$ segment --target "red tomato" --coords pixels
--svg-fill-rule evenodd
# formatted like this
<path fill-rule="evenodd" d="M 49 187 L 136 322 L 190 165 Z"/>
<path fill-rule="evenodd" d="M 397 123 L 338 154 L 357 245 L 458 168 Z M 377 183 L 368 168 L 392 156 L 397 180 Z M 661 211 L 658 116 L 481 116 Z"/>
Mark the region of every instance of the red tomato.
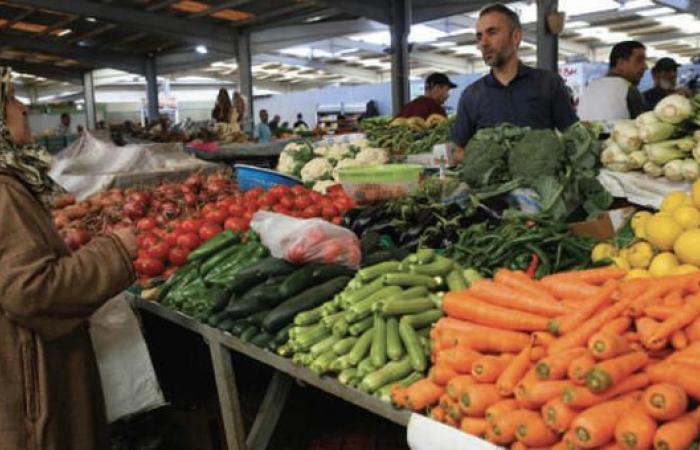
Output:
<path fill-rule="evenodd" d="M 292 210 L 295 206 L 295 200 L 293 196 L 291 195 L 285 195 L 280 198 L 279 203 L 280 204 L 286 208 Z"/>
<path fill-rule="evenodd" d="M 189 192 L 184 194 L 184 200 L 186 205 L 189 206 L 193 206 L 195 205 L 197 201 L 197 196 L 193 193 Z"/>
<path fill-rule="evenodd" d="M 290 189 L 293 194 L 298 195 L 302 194 L 307 192 L 307 189 L 302 185 L 295 185 Z"/>
<path fill-rule="evenodd" d="M 274 193 L 277 197 L 281 197 L 291 192 L 289 187 L 288 186 L 280 185 L 274 185 L 268 192 Z"/>
<path fill-rule="evenodd" d="M 136 227 L 138 231 L 147 231 L 152 230 L 157 226 L 156 222 L 153 218 L 149 217 L 145 217 L 138 220 Z"/>
<path fill-rule="evenodd" d="M 181 226 L 182 230 L 186 233 L 197 233 L 199 229 L 203 225 L 203 221 L 197 220 L 192 217 L 183 221 Z"/>
<path fill-rule="evenodd" d="M 197 248 L 201 243 L 201 241 L 197 234 L 193 233 L 184 233 L 177 238 L 177 245 L 186 249 L 193 250 Z"/>
<path fill-rule="evenodd" d="M 138 259 L 134 262 L 134 266 L 137 271 L 138 272 L 150 277 L 160 276 L 165 270 L 163 262 L 157 259 L 149 258 L 145 258 L 143 259 Z"/>
<path fill-rule="evenodd" d="M 261 196 L 264 192 L 262 188 L 257 187 L 248 191 L 244 194 L 244 198 L 247 200 L 251 200 L 256 199 Z"/>
<path fill-rule="evenodd" d="M 322 257 L 325 264 L 331 264 L 335 263 L 343 252 L 343 246 L 336 240 L 328 240 L 322 245 L 320 249 L 320 253 Z"/>
<path fill-rule="evenodd" d="M 274 212 L 281 214 L 289 215 L 290 214 L 290 210 L 288 208 L 281 204 L 277 204 L 272 207 Z"/>
<path fill-rule="evenodd" d="M 227 219 L 224 225 L 225 228 L 235 232 L 241 232 L 249 230 L 249 221 L 244 218 L 240 217 L 231 217 Z"/>
<path fill-rule="evenodd" d="M 168 258 L 170 247 L 166 242 L 162 241 L 158 243 L 149 247 L 147 252 L 150 258 L 156 259 L 162 261 L 166 261 Z"/>
<path fill-rule="evenodd" d="M 204 215 L 204 221 L 213 224 L 223 224 L 228 216 L 227 212 L 228 211 L 224 209 L 214 208 Z"/>
<path fill-rule="evenodd" d="M 242 217 L 246 210 L 242 205 L 238 204 L 232 204 L 228 209 L 229 216 L 234 217 Z"/>
<path fill-rule="evenodd" d="M 174 232 L 170 232 L 165 235 L 164 240 L 172 247 L 177 245 L 177 239 L 179 235 L 178 233 Z"/>
<path fill-rule="evenodd" d="M 137 236 L 137 242 L 140 246 L 145 247 L 150 247 L 156 244 L 159 240 L 158 236 L 152 233 L 148 232 Z"/>
<path fill-rule="evenodd" d="M 319 205 L 314 205 L 307 206 L 303 211 L 303 217 L 307 218 L 311 218 L 320 216 L 321 212 L 321 209 Z"/>
<path fill-rule="evenodd" d="M 312 202 L 313 203 L 318 203 L 322 201 L 324 197 L 323 196 L 323 195 L 318 192 L 312 190 L 311 192 L 310 190 L 308 195 Z"/>
<path fill-rule="evenodd" d="M 342 217 L 338 216 L 332 218 L 331 222 L 336 225 L 341 225 L 342 221 Z"/>
<path fill-rule="evenodd" d="M 205 204 L 203 208 L 202 209 L 202 214 L 205 216 L 211 211 L 219 208 L 217 206 L 215 203 L 210 202 L 210 203 Z"/>
<path fill-rule="evenodd" d="M 255 200 L 249 200 L 245 205 L 246 212 L 247 211 L 253 213 L 257 211 L 260 207 L 259 203 Z"/>
<path fill-rule="evenodd" d="M 164 271 L 162 275 L 167 279 L 168 278 L 179 268 L 175 266 L 170 266 L 172 267 L 169 267 Z"/>
<path fill-rule="evenodd" d="M 218 202 L 218 207 L 222 209 L 227 210 L 234 202 L 234 201 L 233 197 L 229 196 L 222 199 Z"/>
<path fill-rule="evenodd" d="M 334 216 L 338 216 L 339 212 L 337 208 L 331 205 L 327 206 L 322 207 L 322 217 L 327 220 L 331 220 Z"/>
<path fill-rule="evenodd" d="M 342 186 L 342 184 L 334 184 L 336 185 L 329 186 L 326 190 L 326 192 L 330 195 L 335 196 L 346 195 L 344 190 Z"/>
<path fill-rule="evenodd" d="M 170 249 L 168 257 L 168 261 L 174 266 L 178 267 L 184 265 L 187 261 L 187 257 L 190 252 L 186 249 L 179 247 L 175 247 Z"/>
<path fill-rule="evenodd" d="M 264 194 L 262 198 L 263 202 L 271 206 L 277 204 L 279 200 L 279 196 L 272 192 L 266 192 L 268 193 Z"/>
<path fill-rule="evenodd" d="M 204 224 L 199 231 L 199 237 L 204 241 L 208 240 L 214 236 L 220 233 L 222 230 L 221 226 L 215 223 L 208 222 Z"/>
<path fill-rule="evenodd" d="M 254 214 L 254 212 L 248 211 L 247 211 L 243 214 L 243 218 L 248 222 L 250 222 L 251 221 Z"/>
<path fill-rule="evenodd" d="M 310 198 L 309 196 L 301 195 L 302 196 L 297 196 L 294 200 L 294 204 L 296 208 L 302 210 L 308 207 L 313 203 Z"/>
<path fill-rule="evenodd" d="M 138 250 L 137 255 L 137 259 L 144 259 L 149 258 L 148 253 L 148 251 L 144 248 L 142 248 Z"/>

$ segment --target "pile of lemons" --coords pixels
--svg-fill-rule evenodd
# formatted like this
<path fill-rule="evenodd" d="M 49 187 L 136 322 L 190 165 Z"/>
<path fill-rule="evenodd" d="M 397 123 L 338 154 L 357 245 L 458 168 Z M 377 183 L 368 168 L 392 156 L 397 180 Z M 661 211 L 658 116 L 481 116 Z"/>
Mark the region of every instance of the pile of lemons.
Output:
<path fill-rule="evenodd" d="M 675 275 L 685 274 L 700 270 L 700 181 L 696 181 L 689 194 L 684 192 L 673 192 L 665 197 L 658 212 L 654 214 L 647 211 L 639 211 L 631 218 L 631 226 L 637 239 L 630 247 L 619 250 L 609 243 L 601 243 L 595 246 L 591 256 L 594 262 L 610 258 L 615 265 L 629 270 L 628 278 Z"/>

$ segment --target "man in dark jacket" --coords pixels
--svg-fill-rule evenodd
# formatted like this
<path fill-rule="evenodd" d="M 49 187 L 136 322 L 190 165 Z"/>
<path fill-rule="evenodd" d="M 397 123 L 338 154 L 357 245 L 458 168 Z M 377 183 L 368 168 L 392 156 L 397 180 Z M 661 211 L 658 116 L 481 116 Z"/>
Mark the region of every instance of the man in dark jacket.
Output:
<path fill-rule="evenodd" d="M 654 82 L 654 87 L 644 92 L 644 97 L 648 107 L 653 109 L 660 100 L 669 95 L 675 92 L 677 79 L 677 69 L 679 66 L 673 58 L 664 57 L 659 59 L 653 67 L 651 71 Z"/>

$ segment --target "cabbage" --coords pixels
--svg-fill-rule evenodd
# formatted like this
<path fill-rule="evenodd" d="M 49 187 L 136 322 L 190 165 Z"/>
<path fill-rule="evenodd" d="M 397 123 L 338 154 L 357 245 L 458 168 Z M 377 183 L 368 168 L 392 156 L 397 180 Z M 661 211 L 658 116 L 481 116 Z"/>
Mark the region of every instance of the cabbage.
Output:
<path fill-rule="evenodd" d="M 668 180 L 673 181 L 679 182 L 684 180 L 683 172 L 683 168 L 684 164 L 683 160 L 677 159 L 671 161 L 664 165 L 664 175 Z"/>
<path fill-rule="evenodd" d="M 658 103 L 654 109 L 654 112 L 658 119 L 664 122 L 674 124 L 678 124 L 689 118 L 692 114 L 693 110 L 690 100 L 682 95 L 678 94 L 673 94 L 664 98 Z"/>
<path fill-rule="evenodd" d="M 604 149 L 601 155 L 601 162 L 605 167 L 617 172 L 627 172 L 634 169 L 634 162 L 616 143 L 612 142 Z"/>
<path fill-rule="evenodd" d="M 699 178 L 700 174 L 700 167 L 696 161 L 692 159 L 687 159 L 682 161 L 683 164 L 681 169 L 684 181 L 693 182 Z"/>
<path fill-rule="evenodd" d="M 642 143 L 640 137 L 639 131 L 634 121 L 628 120 L 621 120 L 616 123 L 611 134 L 612 139 L 618 144 L 621 149 L 627 153 L 640 149 Z"/>
<path fill-rule="evenodd" d="M 639 150 L 631 153 L 627 156 L 631 159 L 634 169 L 641 169 L 648 160 L 647 153 L 641 150 Z"/>
<path fill-rule="evenodd" d="M 646 174 L 652 177 L 661 177 L 664 173 L 664 168 L 652 162 L 648 161 L 643 165 L 643 169 Z"/>
<path fill-rule="evenodd" d="M 685 157 L 686 153 L 675 145 L 675 141 L 664 141 L 645 145 L 643 149 L 647 154 L 650 161 L 661 166 L 675 159 L 681 159 Z"/>
<path fill-rule="evenodd" d="M 649 111 L 639 115 L 635 120 L 635 124 L 639 127 L 650 124 L 660 122 L 653 111 Z"/>
<path fill-rule="evenodd" d="M 651 143 L 663 141 L 670 138 L 677 130 L 677 129 L 674 125 L 657 121 L 656 122 L 642 123 L 639 128 L 639 136 L 644 143 Z"/>

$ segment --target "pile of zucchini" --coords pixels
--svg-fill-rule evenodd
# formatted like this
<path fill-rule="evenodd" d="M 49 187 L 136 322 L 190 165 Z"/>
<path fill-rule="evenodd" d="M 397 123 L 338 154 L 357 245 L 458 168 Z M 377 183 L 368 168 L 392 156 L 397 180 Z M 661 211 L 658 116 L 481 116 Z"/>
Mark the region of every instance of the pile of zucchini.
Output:
<path fill-rule="evenodd" d="M 288 330 L 289 341 L 277 349 L 278 354 L 292 357 L 294 362 L 307 366 L 317 374 L 335 373 L 342 384 L 355 387 L 389 401 L 389 388 L 396 383 L 409 385 L 423 375 L 428 365 L 430 328 L 442 316 L 441 299 L 445 290 L 466 290 L 467 282 L 464 272 L 454 261 L 429 249 L 422 249 L 400 261 L 386 261 L 361 269 L 344 290 L 318 306 L 298 313 L 294 319 L 294 326 Z"/>

